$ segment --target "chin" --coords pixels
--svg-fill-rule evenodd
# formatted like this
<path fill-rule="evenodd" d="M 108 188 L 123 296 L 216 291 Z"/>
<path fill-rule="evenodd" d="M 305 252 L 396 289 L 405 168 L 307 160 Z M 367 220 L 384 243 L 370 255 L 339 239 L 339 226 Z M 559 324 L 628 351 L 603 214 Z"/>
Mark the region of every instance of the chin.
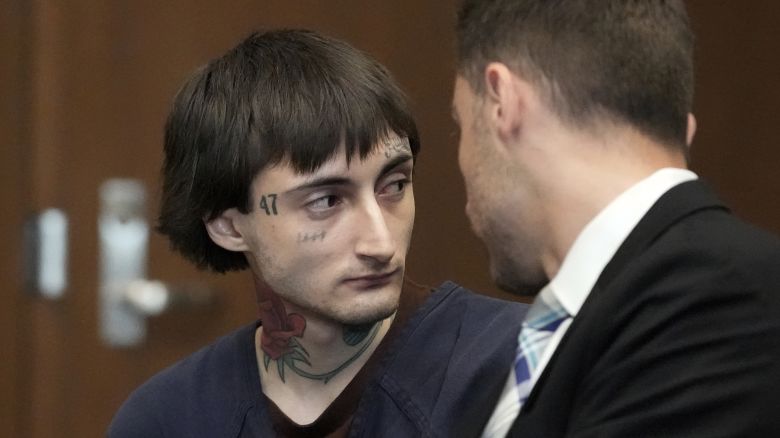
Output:
<path fill-rule="evenodd" d="M 365 313 L 357 315 L 349 315 L 340 320 L 339 322 L 345 325 L 359 325 L 372 324 L 383 320 L 389 317 L 395 313 L 397 309 L 397 306 L 391 309 L 384 309 L 378 310 L 373 313 Z"/>
<path fill-rule="evenodd" d="M 513 266 L 511 262 L 498 263 L 491 255 L 490 268 L 492 278 L 497 287 L 514 295 L 523 296 L 536 296 L 540 291 L 549 281 L 544 275 L 540 275 L 532 274 L 530 269 L 524 270 L 518 266 Z"/>
<path fill-rule="evenodd" d="M 342 308 L 338 315 L 335 319 L 344 324 L 353 325 L 367 324 L 377 322 L 386 319 L 395 313 L 399 306 L 400 290 L 386 291 L 382 291 L 380 296 L 361 296 Z"/>
<path fill-rule="evenodd" d="M 544 286 L 544 284 L 524 284 L 505 281 L 499 277 L 494 279 L 496 286 L 500 289 L 511 294 L 519 296 L 536 296 Z"/>

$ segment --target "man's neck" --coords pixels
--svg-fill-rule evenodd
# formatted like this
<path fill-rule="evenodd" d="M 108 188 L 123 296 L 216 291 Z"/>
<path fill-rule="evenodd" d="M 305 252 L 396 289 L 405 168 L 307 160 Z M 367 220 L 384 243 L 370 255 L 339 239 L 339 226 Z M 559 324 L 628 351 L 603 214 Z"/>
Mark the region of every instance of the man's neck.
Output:
<path fill-rule="evenodd" d="M 289 304 L 285 306 L 288 318 L 299 317 L 305 322 L 305 329 L 300 336 L 294 335 L 290 336 L 290 330 L 279 329 L 265 325 L 266 318 L 261 315 L 262 324 L 258 329 L 259 345 L 262 358 L 261 365 L 267 376 L 284 384 L 306 388 L 313 386 L 319 387 L 332 381 L 349 370 L 361 367 L 356 365 L 362 365 L 390 327 L 392 317 L 376 322 L 359 325 L 348 325 L 319 319 L 304 311 L 299 311 Z"/>
<path fill-rule="evenodd" d="M 544 269 L 549 278 L 554 277 L 577 236 L 591 220 L 621 193 L 663 167 L 686 167 L 685 158 L 681 153 L 665 147 L 632 130 L 615 129 L 601 139 L 581 138 L 570 142 L 571 146 L 562 155 L 568 158 L 557 161 L 546 169 L 543 191 L 546 202 L 544 207 L 548 225 L 548 247 L 544 254 Z"/>
<path fill-rule="evenodd" d="M 391 326 L 394 315 L 378 322 L 360 325 L 345 325 L 329 319 L 322 318 L 283 300 L 266 286 L 258 284 L 258 301 L 262 325 L 257 329 L 255 338 L 257 359 L 263 391 L 290 419 L 300 424 L 307 424 L 315 420 L 338 396 L 368 360 Z"/>

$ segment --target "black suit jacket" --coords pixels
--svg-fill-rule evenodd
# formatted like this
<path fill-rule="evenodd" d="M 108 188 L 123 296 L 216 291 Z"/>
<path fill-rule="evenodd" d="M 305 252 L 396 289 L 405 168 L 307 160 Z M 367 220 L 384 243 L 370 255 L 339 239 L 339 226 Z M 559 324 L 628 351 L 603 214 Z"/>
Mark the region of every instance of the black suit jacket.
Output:
<path fill-rule="evenodd" d="M 780 240 L 733 217 L 701 181 L 692 181 L 678 185 L 660 198 L 635 228 L 606 267 L 535 386 L 508 436 L 515 437 L 780 437 Z M 495 385 L 483 397 L 494 401 L 475 408 L 461 429 L 464 436 L 478 436 L 491 413 L 502 387 Z"/>

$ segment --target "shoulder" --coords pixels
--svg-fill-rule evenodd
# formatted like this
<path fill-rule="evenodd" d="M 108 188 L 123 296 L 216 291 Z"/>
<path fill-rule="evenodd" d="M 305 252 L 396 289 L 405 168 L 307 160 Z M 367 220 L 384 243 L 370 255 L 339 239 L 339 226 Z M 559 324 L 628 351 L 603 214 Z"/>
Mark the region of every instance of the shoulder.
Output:
<path fill-rule="evenodd" d="M 457 322 L 469 324 L 476 321 L 489 324 L 493 322 L 508 322 L 511 328 L 514 324 L 518 327 L 529 307 L 527 304 L 503 300 L 476 293 L 451 281 L 447 281 L 432 291 L 431 296 L 421 310 L 424 317 L 424 325 L 437 325 L 436 319 L 443 315 L 455 317 Z"/>
<path fill-rule="evenodd" d="M 505 301 L 477 294 L 452 282 L 446 282 L 434 290 L 405 328 L 394 350 L 388 353 L 386 367 L 379 381 L 386 398 L 404 410 L 407 417 L 415 419 L 421 429 L 432 431 L 447 431 L 454 417 L 465 411 L 472 396 L 500 384 L 504 381 L 515 354 L 518 333 L 528 306 L 520 303 Z"/>
<path fill-rule="evenodd" d="M 254 324 L 231 333 L 155 375 L 132 393 L 119 409 L 110 425 L 108 435 L 112 437 L 163 436 L 199 436 L 212 425 L 221 423 L 222 430 L 232 421 L 235 414 L 243 406 L 248 409 L 253 395 L 246 389 L 246 379 L 251 373 L 251 363 L 248 363 L 246 342 L 251 342 Z"/>
<path fill-rule="evenodd" d="M 634 422 L 624 422 L 624 427 L 637 427 L 631 432 L 624 428 L 622 434 L 628 436 L 642 428 L 646 433 L 660 434 L 658 427 L 684 427 L 679 420 L 679 406 L 704 409 L 713 415 L 698 419 L 697 430 L 736 436 L 748 436 L 744 430 L 732 430 L 741 422 L 748 415 L 780 402 L 780 396 L 770 389 L 780 384 L 780 372 L 775 364 L 780 358 L 780 272 L 780 244 L 777 237 L 744 223 L 723 209 L 700 209 L 677 219 L 631 258 L 612 280 L 595 288 L 574 320 L 546 382 L 557 390 L 548 394 L 572 393 L 576 387 L 579 419 L 571 422 L 587 429 L 617 426 L 609 412 L 623 411 L 634 416 Z M 631 412 L 631 406 L 641 406 L 647 403 L 662 406 L 650 416 L 645 412 Z M 551 410 L 561 399 L 548 395 L 546 399 Z M 588 380 L 576 380 L 585 371 Z"/>
<path fill-rule="evenodd" d="M 694 325 L 704 333 L 723 332 L 727 330 L 742 331 L 749 326 L 751 333 L 761 328 L 768 335 L 780 329 L 780 293 L 777 289 L 780 280 L 780 241 L 777 237 L 737 219 L 726 210 L 709 208 L 694 211 L 679 218 L 664 228 L 644 247 L 628 257 L 624 267 L 609 281 L 600 280 L 583 309 L 588 306 L 591 313 L 601 315 L 593 320 L 594 326 L 604 327 L 603 315 L 610 314 L 610 326 L 614 326 L 618 332 L 626 332 L 627 326 L 680 328 L 687 324 Z M 697 332 L 689 327 L 684 333 Z"/>
<path fill-rule="evenodd" d="M 769 267 L 773 272 L 780 261 L 780 238 L 777 236 L 743 221 L 726 212 L 710 212 L 710 214 L 695 215 L 680 222 L 679 226 L 670 230 L 668 240 L 675 239 L 685 243 L 684 249 L 691 251 L 708 251 L 713 255 L 709 258 L 724 265 L 730 265 L 740 269 L 757 269 L 764 270 Z"/>
<path fill-rule="evenodd" d="M 722 303 L 729 301 L 737 306 L 709 306 L 713 310 L 726 310 L 732 313 L 748 308 L 751 301 L 755 312 L 780 312 L 780 295 L 775 290 L 780 278 L 780 238 L 744 222 L 730 213 L 708 186 L 700 181 L 691 181 L 675 187 L 661 197 L 636 226 L 603 272 L 592 295 L 608 295 L 602 298 L 613 305 L 627 303 L 634 306 L 677 303 L 689 307 L 718 300 Z"/>
<path fill-rule="evenodd" d="M 513 350 L 518 332 L 528 308 L 527 304 L 502 300 L 476 293 L 448 280 L 435 289 L 407 324 L 401 337 L 403 341 L 403 348 L 399 349 L 396 361 L 402 361 L 406 356 L 452 361 L 460 356 L 479 352 L 481 361 L 488 361 L 495 355 L 508 350 Z"/>
<path fill-rule="evenodd" d="M 639 234 L 638 230 L 658 230 L 657 234 L 642 256 L 652 263 L 674 258 L 697 257 L 699 268 L 718 275 L 742 273 L 754 278 L 759 282 L 779 278 L 773 275 L 780 261 L 780 237 L 740 220 L 721 202 L 706 183 L 697 180 L 682 184 L 666 193 L 648 213 L 632 234 Z M 694 271 L 693 266 L 686 266 L 687 270 Z"/>
<path fill-rule="evenodd" d="M 715 291 L 726 290 L 739 291 L 741 295 L 757 295 L 753 298 L 767 299 L 776 303 L 780 302 L 780 294 L 775 290 L 780 281 L 780 238 L 770 233 L 739 220 L 726 211 L 708 210 L 684 218 L 672 226 L 653 243 L 638 261 L 638 267 L 644 271 L 657 272 L 659 281 L 689 283 L 689 290 L 713 296 Z"/>
<path fill-rule="evenodd" d="M 448 281 L 433 290 L 428 298 L 407 325 L 408 332 L 406 341 L 412 345 L 416 344 L 414 340 L 420 337 L 435 336 L 439 343 L 457 346 L 479 338 L 489 337 L 497 344 L 503 343 L 503 337 L 515 337 L 529 306 L 526 304 L 498 299 L 476 293 L 453 282 Z"/>

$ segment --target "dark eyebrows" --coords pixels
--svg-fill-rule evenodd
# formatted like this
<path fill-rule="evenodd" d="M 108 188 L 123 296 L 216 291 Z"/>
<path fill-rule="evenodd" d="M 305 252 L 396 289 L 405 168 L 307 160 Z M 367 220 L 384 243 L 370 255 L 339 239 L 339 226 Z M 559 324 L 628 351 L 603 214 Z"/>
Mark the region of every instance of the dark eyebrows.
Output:
<path fill-rule="evenodd" d="M 348 178 L 342 177 L 324 176 L 326 177 L 316 178 L 304 183 L 284 192 L 285 194 L 304 190 L 322 187 L 337 186 L 346 186 L 352 184 L 351 180 Z"/>
<path fill-rule="evenodd" d="M 294 192 L 318 188 L 324 187 L 343 186 L 347 186 L 355 184 L 352 180 L 346 177 L 338 176 L 323 176 L 303 183 L 284 192 L 286 194 Z M 380 178 L 393 170 L 397 167 L 409 161 L 413 160 L 413 156 L 407 153 L 403 153 L 392 158 L 383 166 L 379 174 L 379 178 Z"/>
<path fill-rule="evenodd" d="M 379 177 L 380 178 L 387 174 L 393 170 L 397 167 L 409 161 L 413 160 L 413 156 L 409 154 L 405 153 L 394 157 L 385 164 L 382 168 L 380 172 Z"/>

